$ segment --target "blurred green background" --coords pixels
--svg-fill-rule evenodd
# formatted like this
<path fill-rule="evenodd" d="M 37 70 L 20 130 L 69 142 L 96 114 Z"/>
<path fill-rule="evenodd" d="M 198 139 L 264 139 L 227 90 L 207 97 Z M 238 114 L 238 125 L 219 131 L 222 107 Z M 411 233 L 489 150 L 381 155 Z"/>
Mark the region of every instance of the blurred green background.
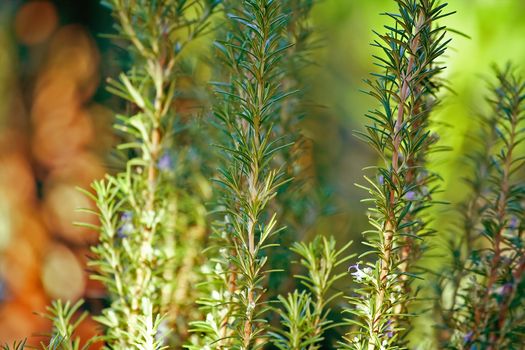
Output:
<path fill-rule="evenodd" d="M 92 241 L 71 239 L 67 232 L 73 229 L 63 223 L 77 219 L 71 211 L 60 215 L 55 212 L 75 205 L 79 200 L 64 189 L 63 184 L 84 186 L 104 172 L 110 147 L 114 141 L 110 132 L 111 112 L 119 104 L 104 91 L 103 78 L 118 71 L 121 53 L 97 34 L 111 31 L 111 18 L 96 0 L 16 1 L 3 0 L 0 4 L 0 222 L 0 343 L 44 329 L 48 326 L 35 320 L 31 312 L 41 310 L 50 298 L 59 297 L 44 277 L 49 258 L 48 250 L 58 249 L 60 259 L 72 259 L 82 266 L 86 248 Z M 313 140 L 313 163 L 318 191 L 322 193 L 324 212 L 314 220 L 313 232 L 336 235 L 340 241 L 361 241 L 361 232 L 367 227 L 365 207 L 360 201 L 366 194 L 353 184 L 362 182 L 362 167 L 376 163 L 375 155 L 351 133 L 363 127 L 365 113 L 375 102 L 359 90 L 366 87 L 362 81 L 376 68 L 370 58 L 375 51 L 369 43 L 373 40 L 372 30 L 381 31 L 386 18 L 379 13 L 394 10 L 394 2 L 389 0 L 322 0 L 314 9 L 311 20 L 321 38 L 321 48 L 315 52 L 314 65 L 305 71 L 307 116 L 302 123 L 303 133 Z M 448 26 L 471 37 L 454 34 L 445 61 L 445 74 L 453 91 L 443 91 L 443 102 L 435 117 L 435 127 L 441 136 L 441 145 L 452 147 L 451 152 L 435 154 L 431 166 L 444 177 L 442 198 L 455 204 L 466 195 L 462 178 L 467 175 L 468 168 L 463 155 L 472 145 L 470 136 L 477 126 L 477 115 L 484 110 L 485 81 L 493 63 L 502 65 L 510 60 L 519 65 L 525 65 L 525 0 L 450 0 L 448 9 L 457 13 L 442 21 Z M 69 79 L 75 79 L 81 92 L 72 108 L 83 115 L 82 122 L 90 124 L 91 135 L 85 135 L 86 129 L 71 122 L 57 122 L 60 127 L 41 128 L 35 111 L 40 83 L 46 75 L 46 69 L 57 69 L 73 59 L 76 75 L 50 74 L 47 79 L 62 78 L 57 92 L 43 97 L 50 101 L 49 109 L 66 108 L 59 102 L 67 95 Z M 438 239 L 449 239 L 448 229 L 455 221 L 447 209 L 438 209 L 435 222 L 441 229 Z M 85 275 L 81 279 L 84 290 L 64 297 L 88 297 L 101 289 L 84 281 Z M 13 258 L 9 252 L 20 251 L 21 242 L 27 242 L 26 259 Z M 79 159 L 75 154 L 82 154 L 82 167 L 72 168 L 70 159 Z M 426 262 L 435 268 L 444 261 L 436 258 Z M 83 130 L 78 136 L 86 141 L 78 146 L 78 138 L 70 138 L 79 130 Z M 202 40 L 203 50 L 196 51 L 206 52 L 210 41 Z M 62 191 L 50 200 L 58 186 Z M 65 273 L 59 267 L 55 275 Z M 199 79 L 206 79 L 205 69 Z M 35 226 L 26 227 L 29 219 Z M 29 11 L 28 3 L 37 8 Z M 32 245 L 47 247 L 44 251 Z"/>

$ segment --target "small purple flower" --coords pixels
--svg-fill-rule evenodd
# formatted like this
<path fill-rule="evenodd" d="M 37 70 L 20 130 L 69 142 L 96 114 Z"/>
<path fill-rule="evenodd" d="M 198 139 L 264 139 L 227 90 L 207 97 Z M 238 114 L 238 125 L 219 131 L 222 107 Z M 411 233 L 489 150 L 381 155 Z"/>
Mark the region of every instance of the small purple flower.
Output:
<path fill-rule="evenodd" d="M 426 182 L 429 176 L 428 172 L 425 170 L 419 171 L 416 177 L 416 182 L 419 183 Z"/>
<path fill-rule="evenodd" d="M 166 321 L 167 320 L 162 320 L 158 328 L 157 332 L 155 335 L 155 339 L 160 342 L 163 343 L 169 335 L 170 333 L 170 329 Z"/>
<path fill-rule="evenodd" d="M 413 201 L 416 199 L 416 192 L 414 191 L 408 191 L 405 195 L 406 200 Z"/>
<path fill-rule="evenodd" d="M 386 334 L 388 338 L 392 338 L 394 335 L 394 333 L 392 325 L 392 320 L 388 320 L 386 324 Z"/>
<path fill-rule="evenodd" d="M 510 221 L 508 227 L 509 229 L 514 230 L 518 228 L 519 227 L 519 223 L 518 219 L 514 216 L 513 216 Z"/>
<path fill-rule="evenodd" d="M 126 238 L 134 231 L 134 227 L 132 221 L 133 216 L 132 212 L 128 211 L 126 211 L 121 214 L 121 220 L 122 224 L 117 230 L 117 236 L 122 239 Z"/>
<path fill-rule="evenodd" d="M 500 289 L 498 294 L 501 296 L 506 296 L 512 293 L 513 288 L 513 284 L 511 283 L 504 283 L 506 284 L 502 285 Z"/>
<path fill-rule="evenodd" d="M 120 227 L 118 228 L 117 232 L 117 236 L 121 239 L 127 238 L 133 231 L 134 229 L 132 223 L 128 222 L 129 223 L 125 223 Z"/>
<path fill-rule="evenodd" d="M 472 341 L 473 335 L 474 335 L 473 331 L 469 331 L 468 333 L 464 335 L 463 340 L 464 343 L 467 344 Z"/>
<path fill-rule="evenodd" d="M 172 170 L 173 166 L 173 162 L 171 157 L 168 153 L 164 153 L 158 161 L 157 165 L 160 171 L 168 171 Z"/>
<path fill-rule="evenodd" d="M 121 221 L 131 221 L 133 216 L 133 213 L 130 211 L 124 211 L 121 215 Z"/>
<path fill-rule="evenodd" d="M 384 177 L 383 175 L 379 175 L 378 180 L 378 182 L 380 185 L 384 185 Z"/>

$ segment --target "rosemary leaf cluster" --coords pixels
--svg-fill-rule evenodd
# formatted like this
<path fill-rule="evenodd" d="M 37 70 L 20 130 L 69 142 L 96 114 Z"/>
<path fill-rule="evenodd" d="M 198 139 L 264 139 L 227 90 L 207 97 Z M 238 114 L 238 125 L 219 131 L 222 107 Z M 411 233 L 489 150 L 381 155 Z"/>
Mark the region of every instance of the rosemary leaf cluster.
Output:
<path fill-rule="evenodd" d="M 333 237 L 327 238 L 323 236 L 317 236 L 311 243 L 294 243 L 290 250 L 300 256 L 300 262 L 306 270 L 308 274 L 295 276 L 307 289 L 300 291 L 296 289 L 285 297 L 277 296 L 280 303 L 281 322 L 283 329 L 277 328 L 271 334 L 274 339 L 273 343 L 281 350 L 316 350 L 322 348 L 322 342 L 325 338 L 325 332 L 335 325 L 329 317 L 331 310 L 330 304 L 342 296 L 343 292 L 331 292 L 335 282 L 346 276 L 346 272 L 336 274 L 335 269 L 355 256 L 347 255 L 346 251 L 353 242 L 348 243 L 340 249 L 336 249 L 336 242 Z"/>
<path fill-rule="evenodd" d="M 495 69 L 496 81 L 487 100 L 490 105 L 490 114 L 482 119 L 482 141 L 481 150 L 471 156 L 474 176 L 468 180 L 472 189 L 471 199 L 463 206 L 464 222 L 460 249 L 464 252 L 465 259 L 461 260 L 456 266 L 452 306 L 447 312 L 446 323 L 450 335 L 443 345 L 452 349 L 518 349 L 525 343 L 525 283 L 523 279 L 525 268 L 525 225 L 525 182 L 523 178 L 524 162 L 522 145 L 525 134 L 525 79 L 509 64 L 504 70 Z"/>
<path fill-rule="evenodd" d="M 210 301 L 206 302 L 212 309 L 205 322 L 195 323 L 195 331 L 205 333 L 209 340 L 205 345 L 228 349 L 255 349 L 263 347 L 267 324 L 263 316 L 268 309 L 265 293 L 267 250 L 274 235 L 281 231 L 276 221 L 276 214 L 269 211 L 269 203 L 275 196 L 279 187 L 286 182 L 283 170 L 273 164 L 274 155 L 287 146 L 276 134 L 274 125 L 278 122 L 280 101 L 286 98 L 289 93 L 282 90 L 279 81 L 283 74 L 282 59 L 287 46 L 283 40 L 286 19 L 283 15 L 279 1 L 267 0 L 247 0 L 228 14 L 230 30 L 224 40 L 218 41 L 216 45 L 230 80 L 217 85 L 220 102 L 215 105 L 214 112 L 227 138 L 219 147 L 224 151 L 224 158 L 217 181 L 221 187 L 221 209 L 224 219 L 215 226 L 216 234 L 223 243 L 219 251 L 218 261 L 213 271 L 217 276 L 212 281 L 218 287 L 210 293 L 217 298 L 214 306 Z M 215 307 L 223 305 L 221 312 L 213 312 Z"/>
<path fill-rule="evenodd" d="M 106 344 L 112 348 L 127 349 L 144 346 L 149 349 L 160 349 L 167 334 L 163 334 L 160 325 L 162 318 L 170 316 L 167 309 L 172 307 L 176 289 L 184 286 L 171 284 L 176 274 L 180 240 L 175 225 L 178 201 L 177 191 L 173 188 L 170 144 L 174 126 L 177 122 L 177 112 L 174 107 L 181 60 L 188 45 L 205 30 L 215 4 L 204 1 L 136 1 L 115 0 L 103 3 L 110 8 L 116 23 L 117 34 L 113 37 L 123 42 L 132 62 L 130 69 L 120 74 L 118 80 L 109 80 L 109 91 L 129 102 L 128 115 L 119 115 L 116 127 L 127 141 L 119 146 L 119 150 L 126 150 L 130 156 L 124 171 L 93 184 L 94 194 L 89 194 L 97 204 L 100 221 L 100 243 L 92 248 L 95 255 L 90 264 L 95 270 L 94 278 L 102 281 L 109 291 L 111 304 L 96 320 L 107 327 Z"/>
<path fill-rule="evenodd" d="M 53 322 L 52 336 L 50 338 L 49 345 L 42 344 L 43 349 L 59 349 L 82 350 L 88 350 L 92 344 L 98 341 L 97 337 L 90 339 L 81 347 L 80 344 L 80 338 L 74 336 L 75 331 L 79 325 L 87 316 L 87 312 L 80 313 L 80 315 L 76 315 L 82 305 L 82 301 L 79 301 L 74 304 L 58 300 L 53 302 L 51 306 L 47 308 L 48 313 L 42 316 Z"/>
<path fill-rule="evenodd" d="M 284 36 L 285 44 L 289 43 L 290 47 L 284 52 L 283 67 L 284 72 L 281 82 L 283 89 L 295 92 L 280 103 L 279 123 L 276 123 L 276 133 L 284 138 L 285 142 L 294 144 L 276 154 L 276 162 L 282 166 L 286 176 L 294 180 L 283 185 L 278 192 L 276 202 L 278 218 L 286 227 L 286 232 L 276 238 L 276 242 L 279 246 L 272 251 L 269 262 L 272 269 L 278 269 L 284 264 L 294 259 L 293 254 L 289 248 L 295 241 L 306 238 L 309 230 L 315 224 L 316 213 L 320 211 L 317 196 L 315 177 L 312 161 L 312 140 L 306 136 L 301 128 L 301 123 L 308 115 L 306 96 L 309 85 L 305 78 L 305 70 L 314 65 L 312 61 L 312 54 L 317 46 L 315 31 L 310 19 L 311 11 L 316 2 L 311 0 L 289 0 L 282 2 L 281 6 L 287 22 Z M 293 271 L 272 272 L 268 284 L 270 293 L 286 293 L 290 288 L 291 283 L 282 283 Z"/>
<path fill-rule="evenodd" d="M 425 239 L 434 232 L 428 225 L 428 217 L 425 210 L 432 205 L 432 194 L 435 190 L 435 176 L 426 169 L 426 159 L 438 138 L 429 130 L 429 117 L 438 102 L 436 94 L 442 84 L 438 74 L 443 69 L 439 60 L 444 53 L 448 42 L 445 29 L 436 22 L 449 14 L 445 10 L 445 5 L 432 0 L 398 0 L 398 13 L 385 13 L 393 23 L 385 26 L 387 34 L 378 34 L 373 44 L 382 51 L 375 57 L 377 65 L 384 70 L 367 81 L 370 88 L 368 94 L 378 101 L 380 107 L 371 111 L 367 116 L 370 122 L 366 127 L 366 131 L 358 134 L 381 156 L 382 164 L 375 168 L 375 178 L 365 177 L 369 184 L 365 189 L 372 195 L 366 200 L 373 204 L 369 216 L 372 230 L 365 232 L 370 250 L 362 256 L 374 254 L 379 258 L 374 262 L 358 263 L 350 268 L 355 281 L 361 285 L 356 296 L 348 298 L 355 308 L 352 312 L 357 315 L 357 319 L 350 321 L 357 326 L 347 335 L 345 346 L 352 349 L 396 349 L 406 347 L 406 333 L 409 329 L 412 313 L 409 307 L 417 295 L 412 285 L 415 278 L 420 278 L 421 271 L 415 265 L 425 247 Z"/>

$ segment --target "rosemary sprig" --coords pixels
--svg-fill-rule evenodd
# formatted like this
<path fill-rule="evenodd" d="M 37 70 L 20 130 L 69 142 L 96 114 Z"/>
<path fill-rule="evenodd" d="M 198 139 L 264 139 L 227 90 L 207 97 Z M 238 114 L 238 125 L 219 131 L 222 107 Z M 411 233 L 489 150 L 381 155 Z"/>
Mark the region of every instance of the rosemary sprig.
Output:
<path fill-rule="evenodd" d="M 493 135 L 495 142 L 489 143 L 490 148 L 485 148 L 482 156 L 473 157 L 475 167 L 485 169 L 483 173 L 476 173 L 471 183 L 480 185 L 479 190 L 474 186 L 474 195 L 469 206 L 474 211 L 467 218 L 464 243 L 468 256 L 461 267 L 463 271 L 450 313 L 452 317 L 450 337 L 445 343 L 446 348 L 459 349 L 472 349 L 479 348 L 488 349 L 519 348 L 525 340 L 525 314 L 523 310 L 525 302 L 523 274 L 525 270 L 524 248 L 525 238 L 525 182 L 520 175 L 524 165 L 524 158 L 520 154 L 520 146 L 524 140 L 525 112 L 525 79 L 516 73 L 516 69 L 510 65 L 503 70 L 495 69 L 497 83 L 491 89 L 491 95 L 488 100 L 491 107 L 491 114 L 483 119 L 484 134 Z"/>
<path fill-rule="evenodd" d="M 171 130 L 177 119 L 174 103 L 180 71 L 180 63 L 187 46 L 207 28 L 210 16 L 217 2 L 174 0 L 154 1 L 135 1 L 114 0 L 102 2 L 111 9 L 115 21 L 117 34 L 113 38 L 124 42 L 132 63 L 129 71 L 120 74 L 118 80 L 109 80 L 108 90 L 127 101 L 131 106 L 129 115 L 119 115 L 116 127 L 123 133 L 128 142 L 119 146 L 119 150 L 127 150 L 131 157 L 127 162 L 125 171 L 92 184 L 95 194 L 89 194 L 97 205 L 100 222 L 100 243 L 91 249 L 96 255 L 89 264 L 95 268 L 94 278 L 102 281 L 110 292 L 111 306 L 95 319 L 107 327 L 106 341 L 108 346 L 126 349 L 144 344 L 148 349 L 160 347 L 163 340 L 152 343 L 152 334 L 156 337 L 166 338 L 158 328 L 161 315 L 165 315 L 173 302 L 171 293 L 167 299 L 164 291 L 170 287 L 169 276 L 173 277 L 171 273 L 176 255 L 171 215 L 178 215 L 173 210 L 173 201 L 178 201 L 169 179 L 164 174 L 166 167 Z"/>
<path fill-rule="evenodd" d="M 274 125 L 278 122 L 280 103 L 289 93 L 282 90 L 279 81 L 283 74 L 282 59 L 287 46 L 283 36 L 286 23 L 279 1 L 269 0 L 246 0 L 237 8 L 232 7 L 228 14 L 229 30 L 226 40 L 219 41 L 216 45 L 224 62 L 224 68 L 230 76 L 230 81 L 217 85 L 221 103 L 216 104 L 214 111 L 228 140 L 218 146 L 224 151 L 224 160 L 217 180 L 221 188 L 221 198 L 224 221 L 216 226 L 217 235 L 221 237 L 226 244 L 220 252 L 227 256 L 219 257 L 219 271 L 214 272 L 225 274 L 214 279 L 215 285 L 225 283 L 220 289 L 211 291 L 219 297 L 215 305 L 226 305 L 222 315 L 211 313 L 208 321 L 195 323 L 196 332 L 206 333 L 212 342 L 206 345 L 230 349 L 259 349 L 265 344 L 261 341 L 266 335 L 267 323 L 263 316 L 268 308 L 264 301 L 267 257 L 265 251 L 271 244 L 271 237 L 281 230 L 277 225 L 276 214 L 268 212 L 268 204 L 275 197 L 278 188 L 286 182 L 283 171 L 272 163 L 275 155 L 287 146 L 276 134 Z"/>
<path fill-rule="evenodd" d="M 352 311 L 358 318 L 352 321 L 358 328 L 346 337 L 346 347 L 354 349 L 395 349 L 405 347 L 406 331 L 409 327 L 409 305 L 417 296 L 410 286 L 415 277 L 414 263 L 421 254 L 422 240 L 433 232 L 429 227 L 424 210 L 432 205 L 431 195 L 433 190 L 429 185 L 436 178 L 425 169 L 426 156 L 437 139 L 429 130 L 429 114 L 437 103 L 436 92 L 442 85 L 438 75 L 443 68 L 437 63 L 447 47 L 446 30 L 436 24 L 438 20 L 448 15 L 444 10 L 446 5 L 432 0 L 397 0 L 398 13 L 385 13 L 395 24 L 386 26 L 387 34 L 378 34 L 373 44 L 383 52 L 375 57 L 378 66 L 385 70 L 382 74 L 373 74 L 374 80 L 366 80 L 371 90 L 367 93 L 376 99 L 381 107 L 370 112 L 367 116 L 371 122 L 360 135 L 382 158 L 384 165 L 376 167 L 375 179 L 365 177 L 370 187 L 363 187 L 372 195 L 367 201 L 373 202 L 369 217 L 373 229 L 365 233 L 371 250 L 363 255 L 375 252 L 380 259 L 374 263 L 367 263 L 362 270 L 358 263 L 351 268 L 355 280 L 363 285 L 356 297 L 348 298 L 357 308 Z"/>
<path fill-rule="evenodd" d="M 336 249 L 336 242 L 333 237 L 327 238 L 323 236 L 317 236 L 312 243 L 295 243 L 290 249 L 301 257 L 300 262 L 306 270 L 308 274 L 296 276 L 308 290 L 300 292 L 296 290 L 285 297 L 279 295 L 278 299 L 284 310 L 280 310 L 283 329 L 276 329 L 272 332 L 273 342 L 279 349 L 302 350 L 316 350 L 321 348 L 321 343 L 325 337 L 325 332 L 335 324 L 328 318 L 330 311 L 330 303 L 342 296 L 342 292 L 329 293 L 335 282 L 346 276 L 346 272 L 336 274 L 335 269 L 355 256 L 345 254 L 352 242 L 348 243 L 340 249 Z"/>

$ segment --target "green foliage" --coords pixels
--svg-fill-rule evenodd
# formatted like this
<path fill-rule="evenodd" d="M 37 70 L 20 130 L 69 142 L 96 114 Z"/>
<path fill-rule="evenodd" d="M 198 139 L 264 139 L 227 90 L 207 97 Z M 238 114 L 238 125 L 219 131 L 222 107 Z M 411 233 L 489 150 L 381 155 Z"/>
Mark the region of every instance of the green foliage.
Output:
<path fill-rule="evenodd" d="M 79 325 L 87 316 L 87 312 L 78 313 L 84 301 L 80 300 L 74 304 L 72 304 L 68 301 L 64 303 L 60 300 L 57 300 L 52 302 L 51 306 L 47 308 L 48 313 L 42 316 L 51 320 L 53 324 L 52 334 L 48 345 L 42 345 L 43 349 L 70 350 L 88 350 L 92 344 L 100 340 L 96 337 L 94 337 L 88 341 L 82 346 L 80 346 L 80 338 L 74 336 L 75 331 Z"/>
<path fill-rule="evenodd" d="M 218 296 L 214 304 L 209 300 L 203 301 L 207 309 L 223 306 L 221 313 L 209 312 L 205 322 L 194 323 L 195 332 L 206 333 L 205 345 L 210 346 L 214 343 L 217 348 L 240 349 L 254 349 L 262 347 L 267 325 L 263 315 L 269 310 L 264 299 L 267 257 L 265 251 L 271 244 L 272 237 L 282 230 L 277 225 L 276 214 L 268 211 L 268 205 L 275 196 L 279 187 L 285 183 L 284 172 L 273 164 L 274 156 L 288 145 L 284 143 L 282 137 L 277 137 L 275 129 L 281 101 L 290 93 L 282 90 L 279 81 L 283 74 L 281 61 L 288 46 L 283 37 L 286 21 L 278 1 L 266 0 L 248 0 L 228 14 L 230 28 L 225 40 L 217 41 L 216 46 L 229 76 L 229 81 L 217 85 L 220 102 L 215 104 L 214 113 L 228 139 L 219 146 L 223 151 L 224 158 L 217 181 L 221 188 L 221 213 L 224 217 L 223 221 L 215 225 L 217 245 L 221 242 L 216 256 L 217 264 L 212 271 L 209 294 Z"/>
<path fill-rule="evenodd" d="M 312 314 L 313 307 L 311 297 L 307 292 L 295 290 L 293 293 L 289 293 L 286 298 L 282 296 L 278 297 L 279 302 L 284 308 L 281 322 L 285 329 L 271 334 L 276 339 L 272 342 L 281 350 L 288 349 L 292 349 L 296 350 L 301 349 L 315 348 L 316 344 L 323 340 L 322 336 L 318 331 L 316 316 Z M 324 326 L 321 322 L 319 326 Z"/>
<path fill-rule="evenodd" d="M 277 194 L 276 203 L 279 221 L 286 225 L 286 233 L 276 238 L 276 243 L 280 245 L 274 249 L 269 259 L 269 264 L 272 269 L 278 269 L 283 263 L 293 259 L 289 247 L 296 241 L 305 235 L 308 230 L 313 226 L 316 215 L 312 214 L 321 211 L 317 193 L 316 181 L 313 175 L 313 169 L 309 161 L 312 157 L 311 140 L 302 133 L 301 123 L 311 112 L 307 111 L 305 97 L 307 84 L 304 80 L 304 70 L 314 65 L 311 57 L 317 45 L 315 32 L 310 20 L 311 10 L 316 2 L 309 0 L 282 1 L 281 7 L 286 19 L 285 42 L 291 46 L 285 51 L 283 61 L 283 75 L 281 82 L 284 90 L 295 92 L 280 103 L 279 123 L 275 125 L 277 134 L 288 142 L 293 142 L 293 146 L 282 149 L 276 156 L 276 163 L 282 165 L 286 177 L 294 180 L 282 185 Z M 271 273 L 268 284 L 270 293 L 285 293 L 283 279 L 289 278 L 289 271 Z"/>
<path fill-rule="evenodd" d="M 296 277 L 308 288 L 315 299 L 316 305 L 316 313 L 322 317 L 323 312 L 328 311 L 327 308 L 331 300 L 340 296 L 343 292 L 338 292 L 327 298 L 327 295 L 336 281 L 347 275 L 345 272 L 334 275 L 334 269 L 354 257 L 353 255 L 343 255 L 347 249 L 351 246 L 352 242 L 348 243 L 340 249 L 336 249 L 336 243 L 333 237 L 327 238 L 323 236 L 317 236 L 314 241 L 308 244 L 295 242 L 291 250 L 301 256 L 300 262 L 306 269 L 308 275 L 304 276 L 300 275 Z"/>
<path fill-rule="evenodd" d="M 369 216 L 372 230 L 365 232 L 370 249 L 362 257 L 375 253 L 379 259 L 374 262 L 365 262 L 362 270 L 358 264 L 352 267 L 354 280 L 363 285 L 357 292 L 357 296 L 348 298 L 355 308 L 352 312 L 358 317 L 349 321 L 357 327 L 346 338 L 345 348 L 359 349 L 402 348 L 406 346 L 406 333 L 410 328 L 410 305 L 416 297 L 416 292 L 412 286 L 414 279 L 419 277 L 420 272 L 415 265 L 425 247 L 424 239 L 434 232 L 428 225 L 428 216 L 424 211 L 433 204 L 432 197 L 436 176 L 426 169 L 426 158 L 438 138 L 429 130 L 429 116 L 437 102 L 436 93 L 443 84 L 437 74 L 444 68 L 437 63 L 444 52 L 449 41 L 445 39 L 446 30 L 436 22 L 449 14 L 445 12 L 445 5 L 431 0 L 397 0 L 398 13 L 385 13 L 394 24 L 385 26 L 388 32 L 383 35 L 378 33 L 373 45 L 380 49 L 381 55 L 374 56 L 377 65 L 383 69 L 382 74 L 373 74 L 374 80 L 367 80 L 370 89 L 367 93 L 379 102 L 380 107 L 367 114 L 370 124 L 358 135 L 377 152 L 383 161 L 381 166 L 375 167 L 375 178 L 365 177 L 370 186 L 364 188 L 372 196 L 365 201 L 373 203 Z"/>
<path fill-rule="evenodd" d="M 26 345 L 26 340 L 22 340 L 24 341 L 18 341 L 20 342 L 15 341 L 11 347 L 7 344 L 2 345 L 2 350 L 21 350 L 25 349 Z"/>
<path fill-rule="evenodd" d="M 125 43 L 132 64 L 128 72 L 119 74 L 119 80 L 109 80 L 109 91 L 130 102 L 132 112 L 128 115 L 119 115 L 116 128 L 122 132 L 127 141 L 118 147 L 131 155 L 126 164 L 125 171 L 92 184 L 95 194 L 91 196 L 97 205 L 100 222 L 100 243 L 92 248 L 96 256 L 91 262 L 96 272 L 94 277 L 107 285 L 112 305 L 96 319 L 107 328 L 106 342 L 109 347 L 128 348 L 136 346 L 151 349 L 158 349 L 169 334 L 163 334 L 160 328 L 161 317 L 172 323 L 180 316 L 178 312 L 186 300 L 174 300 L 177 296 L 188 297 L 182 291 L 187 290 L 193 274 L 192 261 L 185 259 L 185 254 L 191 257 L 191 250 L 197 239 L 189 234 L 200 232 L 180 225 L 202 215 L 199 201 L 189 190 L 191 184 L 185 183 L 187 191 L 181 191 L 177 186 L 184 182 L 182 168 L 174 169 L 173 160 L 184 160 L 182 150 L 171 150 L 173 130 L 180 121 L 175 107 L 184 49 L 197 37 L 203 34 L 209 23 L 209 18 L 218 2 L 196 1 L 114 1 L 104 3 L 110 7 L 116 22 L 117 34 L 112 37 Z"/>
<path fill-rule="evenodd" d="M 464 254 L 455 265 L 457 270 L 452 274 L 457 278 L 451 282 L 454 291 L 451 309 L 445 311 L 449 336 L 444 343 L 445 348 L 458 349 L 519 349 L 525 340 L 525 301 L 523 275 L 525 267 L 524 251 L 525 193 L 525 183 L 519 172 L 523 170 L 524 158 L 519 152 L 525 135 L 525 81 L 511 65 L 502 70 L 495 69 L 496 82 L 488 99 L 491 106 L 491 114 L 483 118 L 481 151 L 472 155 L 474 175 L 469 181 L 472 189 L 472 197 L 464 207 L 464 240 L 460 242 Z"/>
<path fill-rule="evenodd" d="M 282 314 L 282 325 L 284 329 L 277 329 L 271 334 L 275 338 L 274 343 L 279 349 L 310 350 L 321 349 L 320 343 L 324 338 L 324 332 L 334 325 L 328 317 L 330 312 L 330 303 L 343 295 L 342 291 L 329 295 L 330 290 L 336 281 L 346 276 L 346 272 L 335 274 L 334 269 L 352 258 L 352 255 L 343 255 L 350 246 L 350 242 L 340 249 L 336 250 L 336 243 L 334 237 L 328 238 L 321 236 L 317 236 L 314 241 L 308 244 L 296 242 L 290 249 L 301 257 L 301 263 L 309 274 L 296 276 L 308 290 L 300 292 L 296 290 L 285 297 L 279 295 L 278 299 L 284 308 Z"/>
<path fill-rule="evenodd" d="M 409 337 L 423 308 L 416 282 L 428 283 L 429 275 L 418 263 L 435 238 L 428 209 L 435 207 L 440 176 L 429 170 L 429 154 L 442 150 L 433 129 L 433 117 L 444 83 L 439 74 L 444 70 L 441 60 L 449 43 L 440 20 L 449 15 L 445 5 L 435 0 L 395 0 L 398 13 L 386 13 L 386 34 L 376 33 L 374 63 L 383 70 L 365 82 L 378 107 L 367 113 L 368 123 L 359 135 L 380 157 L 380 165 L 368 167 L 367 184 L 370 228 L 365 234 L 367 250 L 348 270 L 341 267 L 355 256 L 347 254 L 351 241 L 337 249 L 335 238 L 318 235 L 310 240 L 303 237 L 318 208 L 311 179 L 300 161 L 308 141 L 301 133 L 300 121 L 304 116 L 304 84 L 300 72 L 311 64 L 311 51 L 317 47 L 315 32 L 309 20 L 314 0 L 189 0 L 114 0 L 102 2 L 112 11 L 117 33 L 110 36 L 125 48 L 129 61 L 117 79 L 108 79 L 108 90 L 125 102 L 125 112 L 117 115 L 116 128 L 122 141 L 117 148 L 125 161 L 121 171 L 94 182 L 91 191 L 83 191 L 96 203 L 99 226 L 90 226 L 100 233 L 91 262 L 93 278 L 102 282 L 108 291 L 108 306 L 94 318 L 103 327 L 104 335 L 89 340 L 82 348 L 74 331 L 87 315 L 79 312 L 82 303 L 54 302 L 45 316 L 54 323 L 47 349 L 81 350 L 100 340 L 107 349 L 163 350 L 168 348 L 246 350 L 276 347 L 282 350 L 316 350 L 335 345 L 326 334 L 345 328 L 337 346 L 341 349 L 408 349 Z M 489 100 L 492 110 L 482 126 L 482 147 L 473 156 L 472 198 L 459 209 L 464 219 L 459 242 L 453 252 L 453 268 L 439 281 L 443 299 L 436 302 L 444 335 L 440 345 L 453 349 L 518 349 L 525 340 L 524 252 L 525 206 L 524 157 L 518 155 L 525 131 L 525 82 L 510 68 L 496 72 L 497 83 Z M 180 96 L 187 92 L 186 71 L 192 58 L 187 48 L 210 29 L 211 17 L 218 8 L 223 8 L 213 60 L 217 80 L 207 123 L 219 131 L 208 133 L 179 110 Z M 203 168 L 217 165 L 215 195 L 208 221 L 204 204 L 208 173 Z M 212 137 L 220 156 L 190 139 Z M 343 324 L 335 322 L 344 294 L 352 307 L 344 309 L 347 318 Z M 296 281 L 278 286 L 282 274 L 295 275 Z M 300 257 L 297 266 L 288 266 L 294 255 Z M 25 342 L 12 344 L 15 349 L 24 349 Z"/>

